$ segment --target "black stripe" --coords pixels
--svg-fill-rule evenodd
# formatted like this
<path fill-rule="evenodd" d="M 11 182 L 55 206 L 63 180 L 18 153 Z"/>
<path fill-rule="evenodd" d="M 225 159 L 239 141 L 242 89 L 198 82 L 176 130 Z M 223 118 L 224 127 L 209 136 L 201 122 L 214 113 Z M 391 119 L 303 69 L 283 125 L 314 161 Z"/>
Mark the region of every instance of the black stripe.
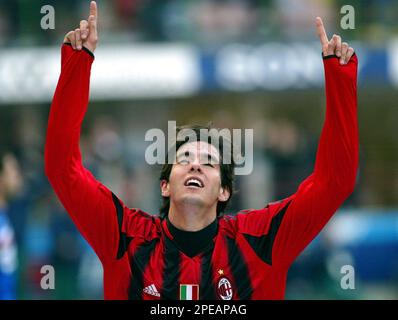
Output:
<path fill-rule="evenodd" d="M 235 281 L 234 281 L 237 288 L 238 294 L 239 299 L 247 300 L 250 299 L 253 292 L 253 290 L 249 276 L 249 270 L 243 255 L 236 243 L 235 240 L 226 236 L 225 238 L 227 243 L 228 251 L 229 266 Z"/>
<path fill-rule="evenodd" d="M 129 292 L 129 299 L 133 299 L 142 300 L 142 295 L 144 286 L 143 279 L 143 274 L 150 260 L 151 255 L 155 248 L 156 242 L 159 239 L 154 239 L 149 242 L 144 242 L 141 246 L 136 249 L 136 251 L 131 260 L 132 278 L 130 287 Z"/>
<path fill-rule="evenodd" d="M 94 53 L 85 47 L 83 45 L 82 49 L 85 51 L 94 58 L 95 58 Z"/>
<path fill-rule="evenodd" d="M 95 58 L 94 54 L 90 50 L 83 46 L 82 49 L 92 56 L 94 58 Z M 66 42 L 62 44 L 67 45 L 72 47 L 71 43 L 70 42 Z"/>
<path fill-rule="evenodd" d="M 325 59 L 335 58 L 339 58 L 337 55 L 333 54 L 325 56 L 324 56 L 322 52 L 322 57 L 325 61 Z M 352 56 L 355 56 L 356 55 L 355 51 Z"/>
<path fill-rule="evenodd" d="M 213 267 L 211 262 L 214 246 L 214 245 L 210 248 L 203 254 L 201 262 L 201 274 L 200 293 L 199 291 L 200 296 L 200 300 L 217 300 L 216 288 L 213 284 Z"/>
<path fill-rule="evenodd" d="M 324 56 L 322 52 L 322 57 L 324 60 L 332 58 L 338 58 L 337 55 L 333 54 L 325 56 Z"/>
<path fill-rule="evenodd" d="M 163 283 L 161 291 L 161 298 L 165 300 L 179 300 L 179 283 L 181 263 L 181 256 L 179 251 L 177 248 L 168 237 L 164 235 L 163 237 L 165 245 L 164 252 L 164 262 L 163 279 Z"/>
<path fill-rule="evenodd" d="M 123 231 L 122 233 L 123 215 L 123 208 L 119 200 L 116 196 L 116 195 L 112 193 L 112 197 L 116 210 L 119 229 L 119 241 L 117 254 L 116 258 L 118 259 L 122 258 L 124 254 L 127 250 L 129 244 L 131 240 L 131 238 L 126 236 L 126 235 Z"/>
<path fill-rule="evenodd" d="M 259 236 L 255 236 L 243 233 L 244 237 L 260 259 L 266 263 L 272 266 L 272 252 L 275 239 L 278 231 L 281 224 L 286 211 L 290 204 L 290 201 L 284 208 L 277 213 L 272 220 L 269 231 L 266 235 Z"/>

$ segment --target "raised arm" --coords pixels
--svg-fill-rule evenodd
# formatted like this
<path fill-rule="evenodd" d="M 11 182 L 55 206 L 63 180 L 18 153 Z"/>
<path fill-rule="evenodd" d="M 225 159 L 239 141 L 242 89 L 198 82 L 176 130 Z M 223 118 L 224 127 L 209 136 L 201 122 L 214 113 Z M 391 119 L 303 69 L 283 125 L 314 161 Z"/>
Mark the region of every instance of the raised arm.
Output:
<path fill-rule="evenodd" d="M 279 216 L 280 226 L 275 238 L 273 253 L 274 262 L 288 267 L 301 251 L 315 238 L 334 213 L 354 190 L 358 165 L 358 143 L 357 104 L 357 58 L 352 48 L 346 43 L 341 43 L 341 37 L 334 35 L 329 42 L 321 19 L 317 18 L 316 23 L 318 34 L 321 42 L 325 75 L 326 101 L 326 115 L 317 153 L 315 166 L 313 174 L 302 183 L 295 194 L 279 204 L 274 208 L 276 215 Z"/>
<path fill-rule="evenodd" d="M 93 177 L 91 173 L 83 167 L 79 144 L 81 126 L 88 104 L 91 66 L 94 59 L 93 53 L 97 43 L 97 7 L 95 2 L 91 2 L 89 19 L 80 22 L 80 28 L 70 32 L 66 35 L 62 49 L 61 73 L 53 99 L 51 107 L 48 125 L 45 149 L 45 172 L 58 197 L 82 234 L 94 249 L 102 261 L 111 258 L 116 258 L 119 242 L 119 236 L 121 225 L 120 209 L 118 218 L 115 204 L 116 199 L 110 191 Z"/>
<path fill-rule="evenodd" d="M 318 17 L 316 21 L 318 33 L 322 47 L 325 76 L 326 102 L 326 117 L 318 149 L 314 173 L 316 181 L 320 181 L 324 185 L 328 185 L 332 184 L 340 189 L 334 193 L 342 192 L 353 191 L 357 169 L 358 161 L 358 135 L 357 112 L 357 92 L 356 88 L 357 72 L 357 58 L 354 54 L 354 49 L 344 42 L 342 44 L 340 36 L 334 35 L 329 42 L 321 19 Z"/>
<path fill-rule="evenodd" d="M 258 210 L 251 210 L 246 214 L 238 215 L 239 229 L 244 235 L 253 249 L 265 263 L 283 268 L 288 268 L 301 251 L 315 238 L 338 208 L 352 192 L 355 184 L 358 165 L 357 83 L 357 58 L 352 48 L 346 43 L 341 43 L 341 37 L 334 35 L 329 42 L 321 18 L 317 18 L 316 25 L 321 44 L 325 74 L 326 102 L 326 116 L 317 152 L 315 167 L 313 173 L 301 183 L 296 193 L 281 201 L 270 204 L 265 208 Z"/>

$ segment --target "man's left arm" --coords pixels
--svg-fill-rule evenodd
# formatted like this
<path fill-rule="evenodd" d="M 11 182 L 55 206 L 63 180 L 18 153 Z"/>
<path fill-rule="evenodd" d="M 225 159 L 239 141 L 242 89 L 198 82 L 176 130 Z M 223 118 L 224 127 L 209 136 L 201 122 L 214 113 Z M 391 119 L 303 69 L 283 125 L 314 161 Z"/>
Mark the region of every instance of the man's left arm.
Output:
<path fill-rule="evenodd" d="M 280 222 L 275 235 L 272 251 L 272 259 L 274 263 L 288 267 L 302 250 L 311 242 L 322 229 L 331 217 L 354 190 L 358 166 L 358 145 L 357 100 L 357 58 L 352 48 L 341 42 L 341 37 L 333 36 L 332 40 L 328 41 L 321 21 L 318 17 L 317 26 L 323 50 L 323 59 L 325 74 L 326 102 L 326 113 L 324 125 L 319 143 L 314 171 L 299 187 L 295 194 L 278 204 L 279 209 L 274 211 L 275 215 L 272 220 Z"/>

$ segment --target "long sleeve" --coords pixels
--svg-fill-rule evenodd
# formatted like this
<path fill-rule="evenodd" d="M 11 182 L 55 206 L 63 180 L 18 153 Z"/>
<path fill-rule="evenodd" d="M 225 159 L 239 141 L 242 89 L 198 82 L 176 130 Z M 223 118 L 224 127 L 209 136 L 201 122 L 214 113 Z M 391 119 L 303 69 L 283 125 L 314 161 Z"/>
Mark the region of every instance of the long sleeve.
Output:
<path fill-rule="evenodd" d="M 357 99 L 357 58 L 355 54 L 346 65 L 340 65 L 337 56 L 328 56 L 324 58 L 325 83 L 326 91 L 326 114 L 317 152 L 315 166 L 313 173 L 299 185 L 298 190 L 291 196 L 281 201 L 269 204 L 266 208 L 258 210 L 251 210 L 239 216 L 238 221 L 239 230 L 244 235 L 251 246 L 262 260 L 268 264 L 288 268 L 301 251 L 315 238 L 336 211 L 354 190 L 358 165 L 358 146 Z"/>
<path fill-rule="evenodd" d="M 326 98 L 326 115 L 316 157 L 314 173 L 302 183 L 294 195 L 279 204 L 283 209 L 277 212 L 282 215 L 280 228 L 276 236 L 273 254 L 276 263 L 289 266 L 297 256 L 322 229 L 336 211 L 354 190 L 358 166 L 358 151 L 359 145 L 357 115 L 357 57 L 355 54 L 346 65 L 340 65 L 337 56 L 329 56 L 324 58 Z"/>
<path fill-rule="evenodd" d="M 64 44 L 62 48 L 61 73 L 52 102 L 48 125 L 45 149 L 45 172 L 58 197 L 80 231 L 96 252 L 102 262 L 109 258 L 116 258 L 119 242 L 119 233 L 121 225 L 121 219 L 115 207 L 115 197 L 108 189 L 95 179 L 91 173 L 83 167 L 79 144 L 81 126 L 88 104 L 91 66 L 95 58 L 88 50 L 76 51 L 68 44 Z"/>

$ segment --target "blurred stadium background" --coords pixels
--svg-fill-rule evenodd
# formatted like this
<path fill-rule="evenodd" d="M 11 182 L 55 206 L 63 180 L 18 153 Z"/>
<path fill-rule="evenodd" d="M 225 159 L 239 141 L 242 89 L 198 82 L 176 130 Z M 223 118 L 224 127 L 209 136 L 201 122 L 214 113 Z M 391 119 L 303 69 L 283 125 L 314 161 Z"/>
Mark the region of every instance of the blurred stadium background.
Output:
<path fill-rule="evenodd" d="M 81 143 L 86 166 L 130 206 L 156 214 L 160 204 L 158 181 L 159 167 L 146 165 L 144 154 L 149 143 L 144 138 L 146 130 L 153 128 L 166 129 L 168 120 L 176 120 L 177 124 L 213 122 L 217 127 L 254 129 L 255 157 L 253 174 L 237 178 L 238 193 L 229 209 L 232 214 L 243 208 L 263 207 L 266 203 L 289 196 L 312 170 L 324 113 L 323 69 L 314 23 L 315 16 L 323 17 L 328 34 L 338 33 L 356 49 L 360 62 L 359 77 L 360 168 L 356 190 L 324 230 L 292 266 L 287 283 L 286 299 L 398 299 L 398 293 L 398 93 L 398 2 L 393 0 L 376 1 L 254 0 L 99 0 L 100 41 L 92 71 L 91 103 L 84 124 Z M 79 234 L 52 191 L 43 172 L 43 153 L 48 113 L 60 68 L 60 44 L 65 33 L 87 17 L 89 0 L 0 0 L 0 148 L 16 156 L 20 170 L 14 170 L 15 191 L 6 209 L 0 210 L 0 275 L 0 297 L 23 299 L 102 299 L 102 270 L 97 258 Z M 355 9 L 355 30 L 340 29 L 340 7 L 350 3 Z M 55 290 L 42 290 L 40 268 L 48 264 L 54 266 L 56 275 Z M 341 267 L 348 264 L 355 267 L 355 290 L 343 290 L 340 285 Z M 55 30 L 41 30 L 42 5 L 52 5 L 55 10 Z M 6 273 L 17 280 L 16 292 L 8 294 Z M 13 229 L 6 226 L 6 216 Z M 13 233 L 16 247 L 10 241 Z"/>

